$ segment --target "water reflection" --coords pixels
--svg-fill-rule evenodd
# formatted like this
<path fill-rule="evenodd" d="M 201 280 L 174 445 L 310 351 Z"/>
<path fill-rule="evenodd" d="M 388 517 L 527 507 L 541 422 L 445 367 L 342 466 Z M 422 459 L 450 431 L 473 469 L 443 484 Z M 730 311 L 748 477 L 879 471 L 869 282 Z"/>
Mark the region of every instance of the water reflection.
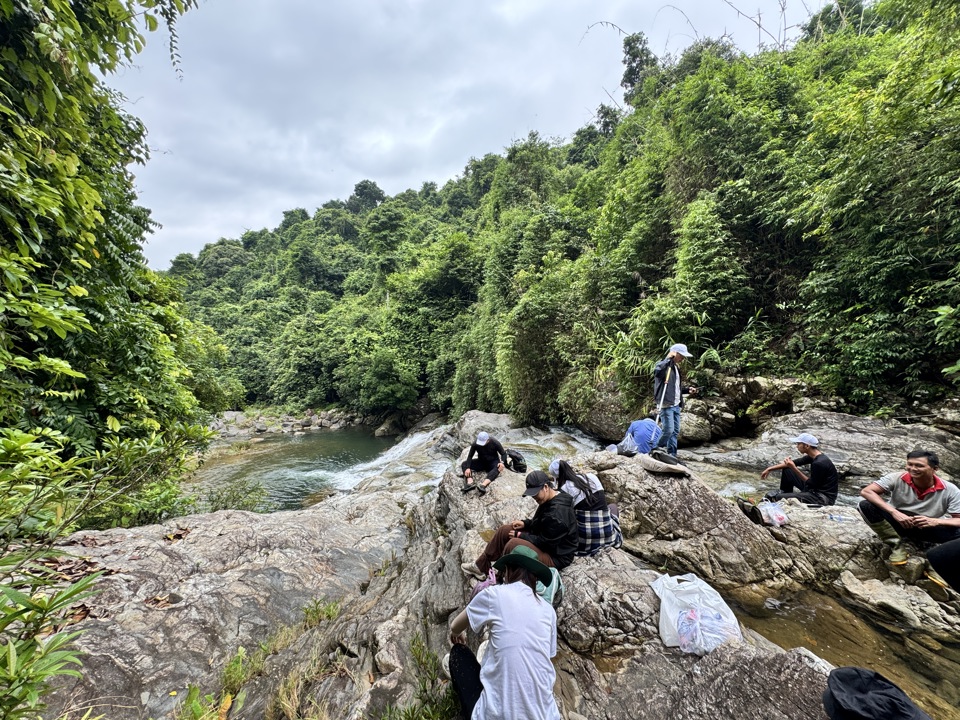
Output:
<path fill-rule="evenodd" d="M 960 703 L 957 689 L 948 675 L 957 666 L 930 649 L 923 648 L 904 636 L 879 632 L 832 598 L 810 591 L 805 591 L 782 603 L 765 617 L 755 617 L 742 612 L 737 613 L 742 623 L 784 649 L 804 647 L 836 666 L 858 666 L 875 670 L 897 684 L 932 717 L 942 720 L 960 720 L 960 708 L 950 703 Z"/>
<path fill-rule="evenodd" d="M 368 428 L 347 428 L 334 431 L 315 430 L 301 436 L 284 435 L 268 437 L 259 442 L 239 446 L 245 449 L 215 456 L 203 464 L 190 480 L 200 487 L 212 487 L 244 481 L 258 481 L 267 492 L 266 505 L 272 509 L 296 509 L 311 503 L 306 498 L 320 498 L 333 491 L 350 489 L 368 473 L 376 471 L 377 459 L 395 443 L 395 438 L 379 438 Z"/>

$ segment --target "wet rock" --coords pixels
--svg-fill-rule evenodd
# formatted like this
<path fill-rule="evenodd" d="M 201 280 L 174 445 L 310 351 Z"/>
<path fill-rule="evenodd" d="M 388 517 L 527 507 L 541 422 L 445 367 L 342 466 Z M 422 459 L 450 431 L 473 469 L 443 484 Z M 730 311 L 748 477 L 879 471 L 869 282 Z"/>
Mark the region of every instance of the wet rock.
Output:
<path fill-rule="evenodd" d="M 705 403 L 695 400 L 686 401 L 682 414 L 680 433 L 678 439 L 678 445 L 684 447 L 692 445 L 700 445 L 709 441 L 712 435 L 712 429 L 709 414 L 709 408 Z"/>
<path fill-rule="evenodd" d="M 447 651 L 447 624 L 471 592 L 458 563 L 475 557 L 492 530 L 507 520 L 531 516 L 536 503 L 522 496 L 523 476 L 505 472 L 485 497 L 462 493 L 452 460 L 481 428 L 527 449 L 538 462 L 585 444 L 574 436 L 516 427 L 508 416 L 468 413 L 458 424 L 412 438 L 404 454 L 349 494 L 338 494 L 306 510 L 265 515 L 231 512 L 181 518 L 161 526 L 76 534 L 64 546 L 115 572 L 102 578 L 79 643 L 86 653 L 82 679 L 64 679 L 51 700 L 51 717 L 69 704 L 89 703 L 116 719 L 168 716 L 189 683 L 213 693 L 219 686 L 219 672 L 240 646 L 252 649 L 304 618 L 304 608 L 317 599 L 340 601 L 340 613 L 301 633 L 288 648 L 269 657 L 263 672 L 248 683 L 244 718 L 275 714 L 277 692 L 295 679 L 297 696 L 285 695 L 286 711 L 305 715 L 313 708 L 326 708 L 338 718 L 382 717 L 386 707 L 411 701 L 423 676 L 410 649 L 417 637 L 438 656 Z M 576 467 L 596 472 L 620 508 L 627 546 L 575 561 L 564 573 L 567 594 L 559 610 L 558 692 L 568 717 L 674 719 L 733 718 L 795 720 L 820 717 L 820 697 L 827 667 L 806 651 L 783 652 L 748 632 L 744 643 L 727 645 L 700 659 L 663 646 L 658 633 L 659 602 L 649 585 L 663 566 L 673 572 L 692 571 L 747 606 L 756 606 L 802 585 L 831 590 L 879 624 L 905 628 L 917 658 L 938 653 L 944 663 L 955 662 L 956 611 L 890 576 L 883 566 L 878 542 L 861 523 L 828 520 L 825 513 L 790 508 L 791 524 L 774 531 L 754 524 L 682 466 L 661 475 L 647 460 L 597 452 L 570 457 Z"/>
<path fill-rule="evenodd" d="M 599 384 L 590 395 L 593 404 L 580 415 L 579 427 L 586 432 L 596 437 L 603 443 L 616 442 L 622 438 L 630 422 L 636 418 L 630 417 L 630 411 L 625 405 L 625 400 L 614 381 L 606 381 Z"/>
<path fill-rule="evenodd" d="M 404 431 L 404 419 L 402 413 L 397 412 L 389 415 L 375 431 L 375 437 L 383 437 L 399 435 Z"/>

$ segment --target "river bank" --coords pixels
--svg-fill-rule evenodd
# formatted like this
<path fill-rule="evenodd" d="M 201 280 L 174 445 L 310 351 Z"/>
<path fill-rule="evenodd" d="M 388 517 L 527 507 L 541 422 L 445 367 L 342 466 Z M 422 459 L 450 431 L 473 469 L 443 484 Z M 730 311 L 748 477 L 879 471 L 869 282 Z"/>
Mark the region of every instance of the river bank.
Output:
<path fill-rule="evenodd" d="M 918 701 L 937 718 L 957 718 L 960 610 L 887 572 L 878 543 L 863 523 L 831 521 L 824 512 L 791 510 L 791 525 L 776 530 L 757 526 L 687 470 L 650 471 L 643 460 L 599 452 L 566 431 L 516 427 L 508 416 L 469 413 L 453 425 L 408 435 L 390 459 L 348 493 L 337 493 L 306 509 L 265 514 L 226 512 L 180 518 L 160 526 L 79 534 L 67 540 L 63 549 L 77 548 L 93 566 L 106 571 L 78 642 L 87 653 L 80 680 L 65 682 L 56 696 L 61 703 L 94 702 L 118 719 L 170 714 L 190 683 L 217 697 L 222 672 L 242 648 L 275 647 L 271 638 L 292 636 L 284 646 L 271 651 L 242 684 L 247 704 L 240 717 L 257 717 L 287 709 L 305 717 L 316 706 L 346 719 L 381 717 L 388 705 L 410 705 L 424 676 L 424 652 L 446 653 L 448 620 L 469 597 L 470 588 L 458 565 L 474 557 L 493 528 L 506 520 L 532 514 L 532 501 L 522 497 L 524 476 L 506 471 L 485 497 L 462 493 L 454 462 L 481 428 L 529 455 L 531 469 L 560 456 L 597 475 L 620 506 L 625 548 L 578 560 L 563 574 L 568 591 L 558 613 L 558 694 L 563 698 L 565 720 L 583 718 L 805 720 L 819 716 L 819 699 L 829 667 L 801 631 L 788 630 L 786 615 L 778 625 L 787 652 L 758 632 L 746 631 L 746 642 L 697 658 L 663 646 L 658 635 L 658 600 L 648 585 L 661 573 L 695 572 L 745 610 L 759 614 L 772 598 L 786 608 L 819 604 L 803 599 L 805 590 L 827 596 L 903 651 L 883 650 L 920 670 L 911 680 Z M 300 624 L 309 608 L 334 608 L 309 628 Z M 855 661 L 868 665 L 870 650 Z"/>

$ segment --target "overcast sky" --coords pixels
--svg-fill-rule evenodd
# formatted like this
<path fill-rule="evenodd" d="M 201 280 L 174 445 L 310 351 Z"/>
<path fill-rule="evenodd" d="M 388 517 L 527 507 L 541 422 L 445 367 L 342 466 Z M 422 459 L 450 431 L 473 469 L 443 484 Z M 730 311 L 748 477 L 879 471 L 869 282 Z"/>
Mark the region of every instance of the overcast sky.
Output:
<path fill-rule="evenodd" d="M 164 270 L 179 252 L 193 253 L 222 237 L 239 238 L 246 229 L 276 228 L 285 210 L 303 206 L 310 213 L 330 198 L 347 199 L 358 180 L 372 179 L 390 196 L 432 180 L 440 186 L 461 173 L 469 158 L 498 152 L 535 129 L 545 138 L 567 138 L 592 119 L 600 103 L 622 102 L 622 35 L 607 22 L 629 32 L 645 32 L 656 54 L 678 53 L 695 39 L 730 34 L 741 50 L 757 50 L 758 29 L 723 0 L 675 0 L 671 5 L 617 0 L 205 0 L 181 19 L 178 27 L 182 80 L 170 66 L 165 33 L 153 33 L 136 64 L 108 80 L 128 98 L 128 109 L 147 124 L 152 159 L 136 172 L 140 200 L 163 227 L 149 238 L 145 249 L 151 267 Z M 784 17 L 778 0 L 733 0 L 738 9 L 755 17 L 774 35 L 805 20 L 823 0 L 789 0 Z"/>

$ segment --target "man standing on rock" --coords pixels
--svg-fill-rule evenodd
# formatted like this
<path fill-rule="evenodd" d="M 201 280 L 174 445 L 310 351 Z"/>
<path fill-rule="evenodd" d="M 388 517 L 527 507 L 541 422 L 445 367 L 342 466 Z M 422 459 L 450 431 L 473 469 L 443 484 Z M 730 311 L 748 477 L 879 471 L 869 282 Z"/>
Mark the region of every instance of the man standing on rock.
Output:
<path fill-rule="evenodd" d="M 941 544 L 960 538 L 960 490 L 952 483 L 941 480 L 936 474 L 939 464 L 938 456 L 930 451 L 916 450 L 907 454 L 906 472 L 888 474 L 871 483 L 861 490 L 862 499 L 857 508 L 870 527 L 892 550 L 888 560 L 891 565 L 904 565 L 910 555 L 903 543 L 904 538 L 916 544 Z M 930 567 L 926 576 L 942 587 L 947 587 L 947 583 Z"/>
<path fill-rule="evenodd" d="M 465 480 L 462 490 L 466 493 L 476 487 L 481 495 L 486 493 L 488 485 L 499 476 L 504 469 L 507 461 L 507 455 L 501 443 L 486 432 L 482 431 L 478 433 L 476 441 L 472 443 L 466 459 L 461 465 Z M 474 482 L 473 472 L 486 472 L 486 477 L 482 484 L 478 485 Z"/>
<path fill-rule="evenodd" d="M 802 433 L 791 440 L 796 446 L 801 455 L 798 459 L 785 458 L 783 462 L 763 469 L 760 478 L 765 479 L 773 471 L 780 471 L 780 491 L 772 491 L 766 494 L 766 499 L 774 502 L 788 498 L 794 498 L 805 504 L 817 507 L 835 505 L 838 493 L 839 476 L 835 466 L 828 456 L 820 451 L 818 438 L 808 433 Z M 802 472 L 798 466 L 810 465 L 809 477 Z"/>
<path fill-rule="evenodd" d="M 558 491 L 551 486 L 549 476 L 542 471 L 533 471 L 526 476 L 526 489 L 523 495 L 534 499 L 538 506 L 532 518 L 524 520 L 516 520 L 500 527 L 475 562 L 462 563 L 461 568 L 465 573 L 482 579 L 487 577 L 488 572 L 493 563 L 519 545 L 527 546 L 536 551 L 538 560 L 546 566 L 562 570 L 573 561 L 578 545 L 578 526 L 572 496 Z"/>
<path fill-rule="evenodd" d="M 657 447 L 665 447 L 668 454 L 676 457 L 680 425 L 680 414 L 683 403 L 683 394 L 695 396 L 698 388 L 683 386 L 680 367 L 684 359 L 692 356 L 685 344 L 675 344 L 670 347 L 666 358 L 657 363 L 654 369 L 654 398 L 663 430 L 662 435 L 657 443 Z"/>

